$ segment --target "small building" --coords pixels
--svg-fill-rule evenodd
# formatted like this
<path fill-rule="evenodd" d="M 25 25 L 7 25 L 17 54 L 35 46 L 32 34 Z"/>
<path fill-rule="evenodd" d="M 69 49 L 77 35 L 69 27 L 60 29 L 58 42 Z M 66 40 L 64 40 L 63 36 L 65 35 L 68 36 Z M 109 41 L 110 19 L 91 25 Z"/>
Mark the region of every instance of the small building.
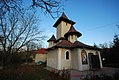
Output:
<path fill-rule="evenodd" d="M 42 48 L 36 51 L 35 59 L 35 63 L 39 63 L 38 64 L 41 62 L 46 62 L 46 56 L 47 52 L 45 48 Z"/>
<path fill-rule="evenodd" d="M 79 37 L 83 35 L 78 31 L 76 30 L 74 26 L 75 22 L 69 19 L 68 18 L 65 14 L 66 13 L 62 13 L 61 17 L 59 18 L 53 26 L 55 29 L 56 27 L 56 39 L 54 35 L 52 35 L 52 37 L 48 40 L 49 44 L 49 48 L 46 50 L 48 50 L 47 57 L 47 66 L 60 70 L 65 69 L 74 69 L 84 71 L 82 70 L 87 70 L 95 68 L 99 68 L 98 69 L 102 68 L 102 64 L 100 52 L 100 49 L 83 43 L 79 41 L 78 40 Z"/>

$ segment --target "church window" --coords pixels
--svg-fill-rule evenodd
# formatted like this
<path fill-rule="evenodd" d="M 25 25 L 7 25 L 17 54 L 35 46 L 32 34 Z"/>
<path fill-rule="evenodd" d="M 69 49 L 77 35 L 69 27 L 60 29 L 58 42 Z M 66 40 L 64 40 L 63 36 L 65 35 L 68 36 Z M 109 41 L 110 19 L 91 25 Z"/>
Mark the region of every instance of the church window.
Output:
<path fill-rule="evenodd" d="M 87 64 L 88 63 L 87 60 L 87 54 L 85 50 L 82 50 L 81 53 L 82 60 L 82 64 Z"/>
<path fill-rule="evenodd" d="M 66 21 L 66 25 L 67 27 L 67 23 Z"/>
<path fill-rule="evenodd" d="M 69 51 L 66 51 L 66 60 L 70 59 L 69 58 Z"/>
<path fill-rule="evenodd" d="M 98 55 L 98 52 L 96 50 L 95 55 Z"/>
<path fill-rule="evenodd" d="M 73 35 L 71 35 L 71 39 L 73 39 Z"/>

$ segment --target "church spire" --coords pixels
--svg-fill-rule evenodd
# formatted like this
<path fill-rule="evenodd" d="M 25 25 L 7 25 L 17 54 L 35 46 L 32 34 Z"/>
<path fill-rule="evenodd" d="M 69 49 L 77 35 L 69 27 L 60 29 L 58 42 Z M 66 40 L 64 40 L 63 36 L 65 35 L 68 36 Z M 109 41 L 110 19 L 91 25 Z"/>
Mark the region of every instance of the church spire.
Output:
<path fill-rule="evenodd" d="M 49 47 L 51 47 L 55 45 L 55 43 L 54 43 L 56 40 L 55 36 L 53 34 L 52 37 L 46 42 L 49 42 Z"/>
<path fill-rule="evenodd" d="M 54 35 L 52 35 L 52 37 L 46 42 L 55 41 L 56 41 L 56 39 Z"/>
<path fill-rule="evenodd" d="M 65 15 L 64 11 L 61 16 L 62 17 L 66 19 L 67 19 L 69 18 Z"/>
<path fill-rule="evenodd" d="M 71 20 L 70 21 L 64 12 L 63 12 L 61 16 L 60 17 L 53 26 L 54 27 L 56 28 L 61 22 L 62 21 L 66 22 L 70 24 L 72 23 L 73 26 L 74 24 L 76 23 Z"/>

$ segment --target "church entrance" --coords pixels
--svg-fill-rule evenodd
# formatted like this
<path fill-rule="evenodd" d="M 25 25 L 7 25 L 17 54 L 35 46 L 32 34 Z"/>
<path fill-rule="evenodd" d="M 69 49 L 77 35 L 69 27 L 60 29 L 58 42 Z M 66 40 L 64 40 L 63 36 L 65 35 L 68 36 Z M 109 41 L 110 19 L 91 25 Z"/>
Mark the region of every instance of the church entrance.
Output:
<path fill-rule="evenodd" d="M 88 55 L 89 59 L 89 63 L 90 69 L 97 68 L 95 69 L 100 69 L 100 63 L 99 56 L 97 55 L 92 54 L 94 53 L 89 53 L 89 57 Z"/>

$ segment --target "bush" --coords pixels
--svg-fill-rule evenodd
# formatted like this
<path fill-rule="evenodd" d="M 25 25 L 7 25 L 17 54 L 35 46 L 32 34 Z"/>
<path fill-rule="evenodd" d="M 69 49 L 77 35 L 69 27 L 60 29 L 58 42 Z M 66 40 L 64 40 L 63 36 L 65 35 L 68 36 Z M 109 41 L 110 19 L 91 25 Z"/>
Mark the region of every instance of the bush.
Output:
<path fill-rule="evenodd" d="M 119 70 L 116 72 L 111 76 L 106 75 L 104 74 L 98 75 L 94 75 L 92 76 L 88 75 L 82 80 L 119 80 Z"/>

